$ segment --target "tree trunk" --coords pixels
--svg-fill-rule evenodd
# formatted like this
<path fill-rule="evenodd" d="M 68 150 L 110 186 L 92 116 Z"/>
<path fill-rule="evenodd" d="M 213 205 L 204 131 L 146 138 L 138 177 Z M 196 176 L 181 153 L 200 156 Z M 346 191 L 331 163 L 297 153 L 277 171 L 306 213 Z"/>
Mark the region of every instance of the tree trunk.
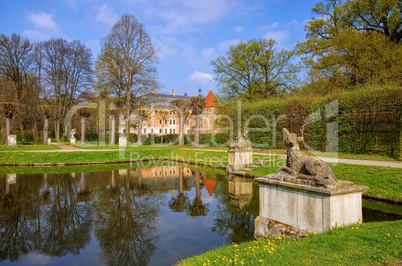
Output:
<path fill-rule="evenodd" d="M 182 115 L 180 115 L 180 119 L 179 136 L 179 146 L 183 146 L 184 144 L 184 131 L 183 133 L 184 129 L 184 114 Z"/>
<path fill-rule="evenodd" d="M 85 145 L 85 122 L 86 118 L 85 117 L 81 117 L 81 145 Z"/>
<path fill-rule="evenodd" d="M 139 122 L 138 126 L 137 139 L 137 145 L 142 145 L 141 141 L 142 129 L 142 119 L 140 119 Z"/>
<path fill-rule="evenodd" d="M 197 147 L 199 146 L 200 132 L 200 118 L 198 114 L 196 117 L 196 120 L 195 133 L 194 142 L 194 146 Z"/>
<path fill-rule="evenodd" d="M 36 119 L 34 117 L 33 122 L 32 130 L 33 136 L 34 144 L 38 144 L 38 123 Z"/>
<path fill-rule="evenodd" d="M 163 133 L 164 129 L 164 128 L 162 123 L 162 128 L 161 141 L 161 145 L 163 145 L 163 137 L 164 131 Z M 163 122 L 164 124 L 164 121 Z"/>
<path fill-rule="evenodd" d="M 5 144 L 8 145 L 8 136 L 10 135 L 11 131 L 11 119 L 7 117 L 6 118 L 6 135 Z"/>
<path fill-rule="evenodd" d="M 43 136 L 43 145 L 47 145 L 48 133 L 48 119 L 46 116 L 44 120 Z"/>
<path fill-rule="evenodd" d="M 109 116 L 110 122 L 110 128 L 111 126 L 110 131 L 111 129 L 110 140 L 109 145 L 115 145 L 115 123 L 116 119 L 115 116 Z"/>
<path fill-rule="evenodd" d="M 56 141 L 59 142 L 60 142 L 60 123 L 61 123 L 60 119 L 56 119 L 55 124 L 55 133 Z"/>

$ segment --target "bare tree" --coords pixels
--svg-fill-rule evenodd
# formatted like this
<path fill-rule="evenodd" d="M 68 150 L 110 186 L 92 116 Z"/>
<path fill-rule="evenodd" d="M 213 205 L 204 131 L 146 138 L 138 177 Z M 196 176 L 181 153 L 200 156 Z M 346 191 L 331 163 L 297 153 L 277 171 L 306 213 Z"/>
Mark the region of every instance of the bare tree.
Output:
<path fill-rule="evenodd" d="M 205 107 L 205 98 L 200 96 L 195 96 L 193 97 L 189 97 L 190 103 L 190 107 L 192 112 L 196 117 L 195 135 L 194 140 L 194 146 L 197 147 L 199 146 L 200 130 L 200 116 L 202 113 Z"/>
<path fill-rule="evenodd" d="M 184 144 L 184 128 L 185 118 L 188 114 L 190 109 L 190 103 L 188 100 L 184 100 L 184 99 L 179 98 L 172 101 L 171 104 L 176 111 L 178 112 L 180 121 L 179 130 L 179 146 L 183 146 Z"/>
<path fill-rule="evenodd" d="M 148 119 L 152 112 L 152 110 L 146 109 L 138 109 L 136 112 L 137 117 L 138 119 L 137 136 L 137 144 L 139 145 L 143 144 L 141 143 L 142 129 L 142 125 L 144 120 Z"/>
<path fill-rule="evenodd" d="M 10 38 L 2 33 L 0 36 L 0 75 L 11 81 L 13 92 L 6 101 L 21 104 L 27 92 L 26 87 L 29 73 L 32 69 L 32 46 L 29 41 L 17 34 L 12 34 Z M 20 131 L 23 131 L 22 118 L 20 117 L 19 121 Z"/>
<path fill-rule="evenodd" d="M 116 118 L 119 117 L 120 113 L 120 110 L 118 109 L 110 109 L 109 112 L 110 129 L 111 131 L 110 136 L 109 145 L 115 145 L 115 136 L 116 122 Z"/>
<path fill-rule="evenodd" d="M 17 112 L 17 104 L 5 103 L 2 105 L 2 112 L 6 119 L 6 137 L 5 144 L 8 145 L 8 136 L 10 135 L 11 131 L 11 120 L 15 115 Z"/>
<path fill-rule="evenodd" d="M 132 107 L 130 104 L 133 98 L 139 97 L 142 93 L 147 92 L 158 85 L 156 80 L 157 70 L 155 66 L 158 61 L 155 50 L 153 46 L 150 38 L 142 24 L 141 25 L 133 15 L 124 14 L 120 19 L 113 27 L 111 32 L 101 43 L 101 52 L 97 60 L 96 67 L 96 73 L 100 86 L 111 88 L 111 93 L 113 93 L 123 100 L 124 111 L 123 114 L 126 119 L 125 127 L 128 134 L 129 130 L 130 117 L 132 113 Z"/>
<path fill-rule="evenodd" d="M 56 141 L 60 141 L 60 124 L 66 113 L 73 103 L 79 96 L 82 93 L 90 89 L 92 84 L 91 51 L 78 41 L 69 42 L 61 38 L 59 39 L 52 39 L 42 44 L 43 53 L 42 72 L 44 84 L 46 87 L 46 101 L 53 106 L 55 123 Z"/>
<path fill-rule="evenodd" d="M 85 143 L 85 124 L 86 120 L 91 114 L 91 110 L 89 108 L 85 108 L 85 107 L 78 110 L 78 113 L 81 118 L 81 144 L 84 145 Z"/>
<path fill-rule="evenodd" d="M 167 119 L 169 115 L 169 112 L 165 110 L 160 110 L 157 112 L 162 122 L 162 126 L 161 139 L 161 145 L 163 145 L 164 126 Z"/>

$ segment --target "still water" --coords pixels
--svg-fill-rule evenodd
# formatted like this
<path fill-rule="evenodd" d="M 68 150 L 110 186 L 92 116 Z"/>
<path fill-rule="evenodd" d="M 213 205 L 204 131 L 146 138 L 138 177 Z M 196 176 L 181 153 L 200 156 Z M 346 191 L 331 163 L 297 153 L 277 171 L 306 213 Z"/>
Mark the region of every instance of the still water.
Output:
<path fill-rule="evenodd" d="M 246 241 L 253 239 L 253 223 L 258 213 L 258 186 L 254 181 L 236 177 L 226 177 L 225 172 L 215 173 L 174 166 L 155 166 L 146 168 L 117 169 L 97 172 L 79 172 L 60 174 L 14 174 L 0 176 L 0 263 L 6 265 L 92 265 L 97 264 L 120 265 L 172 265 L 184 258 L 200 254 L 214 247 Z"/>
<path fill-rule="evenodd" d="M 225 172 L 214 169 L 193 169 L 176 166 L 157 166 L 138 168 L 120 165 L 99 168 L 95 171 L 83 170 L 89 168 L 77 168 L 67 173 L 6 174 L 0 176 L 0 264 L 8 265 L 172 265 L 185 258 L 201 254 L 215 247 L 252 240 L 254 232 L 254 220 L 258 215 L 258 184 L 252 180 L 238 177 L 226 176 Z M 401 206 L 383 206 L 377 202 L 363 201 L 363 221 L 389 220 L 402 219 Z"/>

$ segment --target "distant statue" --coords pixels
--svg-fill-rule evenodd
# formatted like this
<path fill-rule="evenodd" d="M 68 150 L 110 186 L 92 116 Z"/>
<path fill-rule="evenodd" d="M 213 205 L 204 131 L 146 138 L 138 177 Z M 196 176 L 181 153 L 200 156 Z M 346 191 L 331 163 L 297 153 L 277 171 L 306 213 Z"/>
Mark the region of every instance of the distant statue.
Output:
<path fill-rule="evenodd" d="M 75 136 L 74 136 L 76 132 L 75 129 L 72 129 L 70 132 L 70 140 L 75 140 Z"/>
<path fill-rule="evenodd" d="M 286 165 L 278 169 L 275 174 L 270 176 L 270 178 L 274 179 L 306 185 L 317 186 L 322 186 L 326 188 L 337 188 L 338 181 L 335 175 L 329 165 L 323 161 L 307 155 L 300 150 L 299 142 L 303 141 L 303 137 L 297 137 L 296 133 L 291 133 L 285 128 L 283 128 L 283 139 L 286 145 L 287 151 L 287 158 Z"/>

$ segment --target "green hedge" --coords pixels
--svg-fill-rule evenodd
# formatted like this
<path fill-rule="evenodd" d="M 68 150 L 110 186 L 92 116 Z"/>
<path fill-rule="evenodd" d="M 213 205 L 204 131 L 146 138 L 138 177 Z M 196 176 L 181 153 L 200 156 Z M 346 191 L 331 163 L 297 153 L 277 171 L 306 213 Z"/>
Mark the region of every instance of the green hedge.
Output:
<path fill-rule="evenodd" d="M 396 156 L 400 153 L 401 138 L 402 87 L 383 87 L 381 88 L 368 88 L 331 95 L 319 98 L 309 98 L 291 97 L 283 99 L 271 99 L 254 103 L 241 104 L 241 119 L 242 130 L 249 128 L 248 137 L 254 147 L 267 148 L 284 148 L 281 129 L 285 126 L 290 131 L 304 136 L 306 147 L 322 151 L 337 151 L 351 153 L 384 153 Z M 224 106 L 220 112 L 229 115 L 235 127 L 232 131 L 237 132 L 238 118 L 238 106 L 233 104 L 229 106 Z M 329 132 L 334 132 L 338 139 L 330 138 L 335 135 Z"/>

